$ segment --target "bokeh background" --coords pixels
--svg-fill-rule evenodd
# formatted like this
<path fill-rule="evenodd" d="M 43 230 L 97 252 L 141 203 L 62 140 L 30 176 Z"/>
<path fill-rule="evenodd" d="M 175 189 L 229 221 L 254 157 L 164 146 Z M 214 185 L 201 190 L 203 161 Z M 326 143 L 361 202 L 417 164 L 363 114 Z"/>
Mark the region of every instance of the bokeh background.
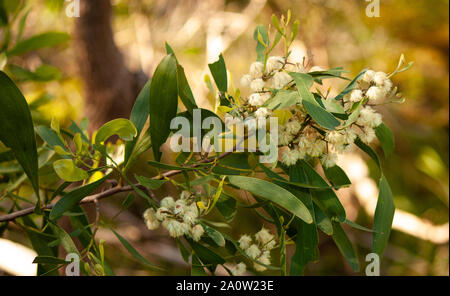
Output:
<path fill-rule="evenodd" d="M 390 241 L 381 269 L 382 275 L 449 275 L 449 269 L 449 74 L 448 70 L 449 21 L 449 0 L 426 1 L 380 0 L 380 17 L 369 18 L 365 13 L 368 2 L 361 0 L 183 0 L 112 0 L 112 36 L 123 57 L 123 62 L 128 71 L 149 77 L 165 53 L 164 42 L 168 42 L 174 49 L 180 62 L 185 68 L 188 80 L 201 107 L 211 108 L 212 99 L 202 78 L 207 72 L 207 63 L 215 60 L 222 51 L 234 83 L 238 84 L 240 77 L 248 71 L 249 64 L 256 59 L 253 31 L 257 24 L 269 25 L 272 14 L 281 15 L 290 9 L 293 17 L 300 20 L 300 31 L 294 46 L 293 60 L 308 56 L 311 64 L 325 68 L 342 66 L 349 71 L 348 76 L 353 76 L 366 67 L 385 72 L 394 71 L 401 53 L 415 64 L 411 69 L 394 77 L 393 81 L 406 98 L 404 103 L 385 106 L 382 111 L 385 122 L 393 130 L 396 140 L 395 154 L 383 161 L 384 172 L 391 184 L 397 209 Z M 48 123 L 54 115 L 65 127 L 73 120 L 79 121 L 87 115 L 104 110 L 104 106 L 93 107 L 88 103 L 86 73 L 79 65 L 88 61 L 89 56 L 80 55 L 80 41 L 76 37 L 76 19 L 68 17 L 65 12 L 68 3 L 61 0 L 28 0 L 30 11 L 24 32 L 25 36 L 48 30 L 63 31 L 75 36 L 66 47 L 44 50 L 19 58 L 14 62 L 32 70 L 44 62 L 59 67 L 62 73 L 60 79 L 47 83 L 22 83 L 21 87 L 30 103 L 48 93 L 53 97 L 33 110 L 34 121 Z M 143 203 L 137 202 L 113 221 L 119 233 L 126 237 L 143 255 L 166 266 L 169 274 L 188 274 L 189 270 L 172 241 L 164 233 L 146 231 L 141 217 Z M 349 173 L 354 185 L 350 189 L 340 190 L 339 194 L 351 220 L 370 227 L 377 194 L 376 181 L 378 174 L 376 166 L 356 151 L 340 161 Z M 309 265 L 306 271 L 307 275 L 354 275 L 330 238 L 320 236 L 320 261 Z M 115 237 L 107 229 L 100 229 L 98 236 L 106 240 L 106 256 L 117 274 L 128 275 L 145 275 L 152 274 L 130 258 L 123 250 Z M 235 236 L 256 231 L 261 223 L 256 215 L 240 210 L 232 223 L 232 230 L 226 230 Z M 370 234 L 349 228 L 349 236 L 356 245 L 363 266 L 362 276 L 365 266 L 364 259 L 370 248 Z M 122 196 L 102 201 L 101 208 L 103 219 L 108 222 L 119 210 Z M 4 237 L 27 246 L 29 242 L 22 237 L 20 231 L 13 228 L 7 231 Z M 93 49 L 100 48 L 104 39 L 95 37 L 99 32 L 92 30 Z M 132 171 L 150 175 L 154 173 L 138 162 Z M 328 83 L 338 91 L 345 85 L 339 80 Z M 172 188 L 166 188 L 156 193 L 161 197 L 171 192 Z M 97 62 L 109 63 L 107 59 Z"/>

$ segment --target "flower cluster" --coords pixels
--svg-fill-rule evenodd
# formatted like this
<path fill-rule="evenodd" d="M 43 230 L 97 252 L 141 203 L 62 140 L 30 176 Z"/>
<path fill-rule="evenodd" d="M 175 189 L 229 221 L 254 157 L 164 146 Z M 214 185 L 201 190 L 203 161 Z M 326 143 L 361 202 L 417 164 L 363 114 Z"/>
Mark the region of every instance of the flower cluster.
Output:
<path fill-rule="evenodd" d="M 198 223 L 199 211 L 196 204 L 195 199 L 191 193 L 187 191 L 183 191 L 179 199 L 175 201 L 172 197 L 168 196 L 161 200 L 160 206 L 155 212 L 155 208 L 150 208 L 145 211 L 143 215 L 145 221 L 148 229 L 152 230 L 156 229 L 161 225 L 167 230 L 172 237 L 179 237 L 185 235 L 187 235 L 195 241 L 199 241 L 204 232 L 203 227 Z"/>
<path fill-rule="evenodd" d="M 380 104 L 391 93 L 393 86 L 391 81 L 386 73 L 367 70 L 357 82 L 357 87 L 335 103 L 340 104 L 348 115 L 358 111 L 356 119 L 347 125 L 345 120 L 334 130 L 328 130 L 317 125 L 307 113 L 303 107 L 300 98 L 298 103 L 288 107 L 290 118 L 280 125 L 278 135 L 278 144 L 281 149 L 280 159 L 286 166 L 294 165 L 298 160 L 308 158 L 319 158 L 325 167 L 331 167 L 335 165 L 338 154 L 347 152 L 357 137 L 367 144 L 371 143 L 376 137 L 374 128 L 382 124 L 382 117 L 371 106 Z M 294 90 L 295 86 L 289 72 L 311 73 L 314 67 L 308 72 L 302 64 L 289 62 L 285 57 L 272 56 L 267 59 L 267 63 L 255 62 L 250 66 L 249 74 L 244 75 L 241 80 L 242 86 L 250 86 L 253 92 L 246 100 L 248 106 L 247 111 L 253 111 L 256 118 L 269 117 L 274 112 L 264 105 L 272 96 L 272 94 L 281 89 Z"/>
<path fill-rule="evenodd" d="M 271 265 L 271 258 L 270 251 L 275 247 L 276 243 L 275 237 L 268 230 L 263 227 L 261 230 L 254 235 L 254 239 L 248 235 L 242 235 L 239 240 L 239 244 L 240 248 L 244 250 L 247 256 L 248 256 L 257 262 L 254 262 L 254 269 L 261 272 L 266 270 L 267 268 L 263 265 L 256 263 L 258 262 L 265 265 Z"/>

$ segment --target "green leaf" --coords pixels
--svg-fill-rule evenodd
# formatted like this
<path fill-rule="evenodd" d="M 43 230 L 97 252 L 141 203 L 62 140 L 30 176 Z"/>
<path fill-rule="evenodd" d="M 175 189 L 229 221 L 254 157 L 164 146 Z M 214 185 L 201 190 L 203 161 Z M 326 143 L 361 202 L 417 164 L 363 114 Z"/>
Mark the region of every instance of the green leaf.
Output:
<path fill-rule="evenodd" d="M 347 219 L 343 222 L 353 228 L 364 231 L 373 233 L 374 231 L 370 229 L 360 225 L 354 222 Z"/>
<path fill-rule="evenodd" d="M 395 207 L 392 192 L 388 183 L 384 175 L 382 175 L 379 184 L 379 193 L 378 200 L 374 216 L 373 232 L 373 236 L 372 251 L 377 253 L 381 258 L 388 243 L 393 220 L 395 211 Z"/>
<path fill-rule="evenodd" d="M 19 55 L 23 54 L 27 52 L 49 47 L 51 47 L 65 43 L 70 39 L 70 35 L 66 33 L 58 32 L 46 32 L 48 33 L 43 33 L 29 38 L 20 42 L 11 50 L 6 54 L 9 56 Z"/>
<path fill-rule="evenodd" d="M 327 217 L 325 213 L 315 204 L 314 205 L 315 220 L 317 225 L 317 226 L 321 231 L 330 236 L 333 234 L 333 229 L 331 220 Z"/>
<path fill-rule="evenodd" d="M 333 222 L 333 239 L 341 253 L 345 258 L 354 272 L 359 271 L 359 261 L 355 251 L 351 242 L 343 229 L 340 224 L 341 223 Z"/>
<path fill-rule="evenodd" d="M 120 119 L 115 119 L 108 122 L 103 125 L 97 132 L 95 139 L 95 145 L 98 149 L 102 149 L 104 146 L 104 142 L 110 137 L 114 135 L 118 135 L 122 139 L 125 141 L 132 141 L 137 134 L 136 128 L 131 121 L 127 119 L 119 118 Z"/>
<path fill-rule="evenodd" d="M 15 78 L 21 82 L 30 81 L 42 82 L 46 82 L 54 80 L 59 80 L 61 76 L 61 71 L 56 67 L 44 64 L 37 68 L 34 72 L 27 70 L 15 65 L 9 65 L 8 68 L 11 73 Z"/>
<path fill-rule="evenodd" d="M 75 182 L 83 180 L 88 178 L 89 177 L 88 173 L 84 170 L 77 167 L 74 163 L 72 159 L 62 159 L 58 160 L 53 163 L 53 167 L 57 175 L 62 179 L 69 182 Z"/>
<path fill-rule="evenodd" d="M 205 232 L 214 242 L 218 247 L 224 247 L 226 242 L 222 234 L 218 231 L 213 228 L 208 226 L 204 223 L 201 223 L 202 227 L 204 228 Z"/>
<path fill-rule="evenodd" d="M 49 225 L 53 231 L 55 235 L 59 241 L 59 243 L 64 249 L 67 253 L 72 253 L 79 254 L 78 250 L 69 234 L 62 229 L 62 228 L 57 225 L 53 223 L 49 222 Z"/>
<path fill-rule="evenodd" d="M 207 275 L 203 267 L 203 264 L 201 263 L 199 258 L 194 254 L 196 253 L 192 253 L 192 259 L 191 272 L 191 276 L 205 276 Z"/>
<path fill-rule="evenodd" d="M 346 174 L 344 170 L 341 170 L 343 169 L 336 165 L 331 167 L 322 166 L 326 177 L 335 188 L 347 187 L 347 186 L 351 185 L 351 182 Z"/>
<path fill-rule="evenodd" d="M 39 126 L 35 128 L 39 136 L 53 148 L 53 147 L 57 146 L 64 147 L 65 149 L 65 144 L 63 143 L 61 139 L 55 131 L 45 126 Z"/>
<path fill-rule="evenodd" d="M 354 143 L 362 150 L 372 158 L 380 169 L 381 169 L 381 164 L 379 159 L 377 155 L 370 146 L 367 145 L 358 138 L 357 138 Z"/>
<path fill-rule="evenodd" d="M 55 220 L 62 216 L 66 212 L 70 210 L 78 204 L 82 199 L 90 194 L 102 184 L 106 179 L 106 177 L 98 180 L 94 182 L 81 187 L 75 189 L 64 195 L 55 205 L 51 211 L 49 217 L 51 220 Z"/>
<path fill-rule="evenodd" d="M 177 112 L 178 98 L 177 73 L 177 66 L 175 58 L 171 55 L 167 55 L 160 63 L 154 73 L 151 84 L 149 101 L 150 117 L 150 126 L 151 140 L 153 147 L 153 153 L 156 160 L 159 161 L 161 157 L 160 147 L 165 143 L 170 133 L 170 122 L 175 117 Z"/>
<path fill-rule="evenodd" d="M 0 87 L 1 91 L 0 98 L 0 140 L 8 147 L 12 149 L 16 158 L 24 170 L 30 180 L 37 195 L 39 198 L 38 175 L 38 157 L 34 130 L 30 110 L 24 97 L 20 91 L 14 83 L 4 72 L 0 71 Z"/>
<path fill-rule="evenodd" d="M 312 194 L 316 201 L 329 217 L 337 219 L 343 222 L 346 217 L 345 209 L 340 202 L 335 192 L 331 189 L 327 189 L 323 190 L 311 190 Z M 325 186 L 328 183 L 305 161 L 301 159 L 300 164 L 304 171 L 311 185 Z"/>
<path fill-rule="evenodd" d="M 128 241 L 115 231 L 112 229 L 110 229 L 118 239 L 121 243 L 132 256 L 140 262 L 151 269 L 162 270 L 161 268 L 151 263 L 140 254 Z"/>
<path fill-rule="evenodd" d="M 367 70 L 368 69 L 364 69 L 349 83 L 343 91 L 334 98 L 335 100 L 339 100 L 343 98 L 346 94 L 350 93 L 352 90 L 356 89 L 358 80 Z"/>
<path fill-rule="evenodd" d="M 207 268 L 213 272 L 216 268 L 216 266 L 220 264 L 225 264 L 226 260 L 216 253 L 210 249 L 205 247 L 202 245 L 196 242 L 189 239 L 187 240 L 193 250 L 200 260 L 205 264 L 212 265 Z"/>
<path fill-rule="evenodd" d="M 222 192 L 218 201 L 217 200 L 216 208 L 225 219 L 227 221 L 231 221 L 234 217 L 236 213 L 236 201 L 233 197 L 229 195 L 224 192 Z"/>
<path fill-rule="evenodd" d="M 391 130 L 383 123 L 374 128 L 377 137 L 382 147 L 386 158 L 390 156 L 394 150 L 395 146 L 394 136 Z"/>
<path fill-rule="evenodd" d="M 124 170 L 127 171 L 134 163 L 139 157 L 142 154 L 151 148 L 151 139 L 149 130 L 146 130 L 146 131 L 144 135 L 134 148 L 125 166 Z M 127 144 L 129 143 L 131 142 L 127 142 Z"/>
<path fill-rule="evenodd" d="M 257 61 L 262 62 L 263 64 L 265 57 L 265 48 L 264 44 L 268 44 L 268 38 L 267 29 L 262 25 L 258 25 L 255 29 L 253 36 L 254 39 L 257 43 L 256 47 L 257 57 Z M 262 39 L 263 43 L 261 43 L 260 39 Z"/>
<path fill-rule="evenodd" d="M 227 72 L 225 62 L 222 54 L 220 54 L 219 59 L 219 60 L 213 63 L 208 65 L 215 82 L 219 91 L 223 92 L 227 92 L 228 84 L 227 76 Z"/>
<path fill-rule="evenodd" d="M 127 142 L 125 145 L 125 154 L 124 163 L 127 164 L 134 149 L 141 133 L 148 118 L 149 114 L 148 112 L 149 108 L 149 96 L 150 94 L 151 78 L 144 86 L 140 92 L 135 102 L 132 110 L 130 116 L 130 120 L 136 128 L 137 132 L 135 138 L 131 141 Z"/>
<path fill-rule="evenodd" d="M 264 103 L 262 107 L 263 107 L 274 110 L 288 108 L 296 104 L 301 102 L 299 95 L 296 91 L 286 90 L 279 90 L 276 94 L 276 95 L 271 98 Z"/>
<path fill-rule="evenodd" d="M 158 180 L 145 177 L 141 176 L 135 175 L 135 177 L 140 184 L 152 190 L 155 190 L 159 188 L 165 183 L 168 181 L 166 180 Z"/>
<path fill-rule="evenodd" d="M 187 263 L 189 262 L 189 258 L 191 254 L 184 245 L 179 238 L 174 239 L 176 240 L 177 246 L 180 251 L 181 254 L 184 261 Z"/>
<path fill-rule="evenodd" d="M 287 190 L 273 183 L 266 181 L 250 177 L 240 176 L 229 176 L 228 178 L 231 184 L 240 188 L 248 191 L 256 195 L 269 200 L 281 206 L 304 221 L 309 224 L 313 222 L 311 214 L 305 205 L 295 196 Z"/>
<path fill-rule="evenodd" d="M 33 263 L 38 264 L 52 264 L 57 265 L 62 264 L 66 264 L 70 263 L 70 262 L 63 259 L 51 256 L 37 256 L 33 261 Z"/>
<path fill-rule="evenodd" d="M 290 72 L 289 74 L 294 80 L 297 86 L 298 93 L 299 93 L 302 99 L 302 103 L 308 113 L 312 118 L 317 123 L 323 127 L 333 131 L 340 123 L 334 116 L 318 104 L 310 90 L 313 83 L 313 78 L 307 74 L 299 73 L 294 73 Z"/>

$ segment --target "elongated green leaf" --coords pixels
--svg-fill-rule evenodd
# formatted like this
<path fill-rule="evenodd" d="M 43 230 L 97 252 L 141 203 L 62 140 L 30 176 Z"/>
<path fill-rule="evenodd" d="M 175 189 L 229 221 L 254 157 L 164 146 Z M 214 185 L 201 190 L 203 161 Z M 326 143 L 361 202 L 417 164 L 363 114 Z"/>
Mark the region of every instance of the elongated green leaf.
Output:
<path fill-rule="evenodd" d="M 62 160 L 58 160 L 53 163 L 53 167 L 57 175 L 62 179 L 69 182 L 75 182 L 83 180 L 88 178 L 89 177 L 88 173 L 84 170 L 75 166 L 75 165 L 72 159 L 60 159 Z"/>
<path fill-rule="evenodd" d="M 349 83 L 343 91 L 334 98 L 335 100 L 339 100 L 343 98 L 345 95 L 349 93 L 357 87 L 357 82 L 360 77 L 368 70 L 366 69 L 364 69 Z"/>
<path fill-rule="evenodd" d="M 268 44 L 268 38 L 267 29 L 262 25 L 258 25 L 255 29 L 253 36 L 254 39 L 257 43 L 256 47 L 257 57 L 257 61 L 262 62 L 264 62 L 265 56 L 265 48 L 264 44 Z M 263 43 L 260 42 L 262 41 Z"/>
<path fill-rule="evenodd" d="M 7 52 L 8 56 L 11 56 L 23 54 L 27 52 L 49 47 L 52 47 L 66 42 L 70 39 L 70 35 L 66 33 L 58 32 L 49 32 L 36 35 L 20 42 L 11 50 Z"/>
<path fill-rule="evenodd" d="M 36 130 L 39 136 L 53 148 L 53 147 L 58 146 L 62 147 L 66 149 L 64 144 L 61 139 L 55 131 L 45 126 L 37 126 Z"/>
<path fill-rule="evenodd" d="M 338 219 L 340 221 L 345 221 L 346 215 L 345 210 L 338 198 L 335 192 L 331 189 L 326 189 L 324 190 L 312 190 L 312 194 L 316 201 L 329 217 Z M 301 159 L 300 164 L 304 171 L 311 185 L 325 186 L 327 184 L 325 180 L 305 161 Z"/>
<path fill-rule="evenodd" d="M 97 132 L 95 139 L 95 144 L 98 149 L 101 149 L 107 139 L 114 135 L 118 135 L 122 139 L 125 141 L 132 141 L 137 134 L 136 128 L 131 121 L 127 119 L 119 118 L 120 119 L 115 119 L 108 122 L 103 125 Z"/>
<path fill-rule="evenodd" d="M 127 164 L 140 135 L 148 118 L 149 114 L 148 112 L 149 108 L 149 98 L 150 94 L 151 78 L 144 86 L 140 92 L 136 100 L 130 115 L 130 120 L 136 128 L 137 132 L 135 138 L 131 141 L 127 142 L 125 146 L 125 156 L 124 163 Z"/>
<path fill-rule="evenodd" d="M 130 254 L 131 255 L 140 262 L 151 269 L 162 270 L 161 268 L 151 263 L 140 254 L 128 241 L 115 231 L 112 229 L 110 229 Z"/>
<path fill-rule="evenodd" d="M 51 256 L 37 256 L 33 261 L 33 263 L 38 264 L 51 264 L 55 265 L 71 263 L 63 259 Z"/>
<path fill-rule="evenodd" d="M 315 219 L 317 226 L 321 231 L 330 236 L 333 234 L 333 229 L 331 221 L 321 209 L 315 203 L 314 206 Z"/>
<path fill-rule="evenodd" d="M 192 253 L 192 259 L 191 272 L 191 276 L 207 276 L 207 274 L 204 269 L 203 266 L 202 262 L 201 264 L 199 257 L 194 254 L 196 253 Z"/>
<path fill-rule="evenodd" d="M 236 213 L 236 201 L 233 197 L 229 195 L 224 192 L 222 192 L 218 201 L 217 200 L 216 208 L 225 219 L 225 220 L 230 221 L 233 219 Z M 193 183 L 192 181 L 191 186 Z"/>
<path fill-rule="evenodd" d="M 381 258 L 388 243 L 393 220 L 395 211 L 395 207 L 392 193 L 389 185 L 384 175 L 382 175 L 379 184 L 379 195 L 374 217 L 374 222 L 373 229 L 374 231 L 373 236 L 372 251 L 377 253 Z"/>
<path fill-rule="evenodd" d="M 201 223 L 202 227 L 204 228 L 205 232 L 214 242 L 218 247 L 224 247 L 226 242 L 222 234 L 218 231 L 213 228 L 208 226 L 204 223 Z"/>
<path fill-rule="evenodd" d="M 220 54 L 219 59 L 219 60 L 213 63 L 208 65 L 215 82 L 219 91 L 223 92 L 227 92 L 228 83 L 227 76 L 227 72 L 225 62 L 222 54 Z"/>
<path fill-rule="evenodd" d="M 363 142 L 358 138 L 357 138 L 354 143 L 362 150 L 373 159 L 379 168 L 381 169 L 381 164 L 379 159 L 377 155 L 370 146 L 369 146 Z"/>
<path fill-rule="evenodd" d="M 159 188 L 165 183 L 168 181 L 166 180 L 158 180 L 145 177 L 141 176 L 135 175 L 135 177 L 140 184 L 146 187 L 152 189 L 150 190 L 155 190 Z"/>
<path fill-rule="evenodd" d="M 186 263 L 189 263 L 189 258 L 191 255 L 191 254 L 184 245 L 179 238 L 174 239 L 176 240 L 177 246 L 180 251 L 181 254 L 183 259 Z"/>
<path fill-rule="evenodd" d="M 355 251 L 351 242 L 343 229 L 340 224 L 341 223 L 333 222 L 333 239 L 336 244 L 338 248 L 349 264 L 353 271 L 359 271 L 359 261 Z"/>
<path fill-rule="evenodd" d="M 231 184 L 240 188 L 248 191 L 253 194 L 269 200 L 281 206 L 304 221 L 309 224 L 313 222 L 311 214 L 305 205 L 295 196 L 287 190 L 275 184 L 262 180 L 250 177 L 240 176 L 229 176 L 228 178 Z"/>
<path fill-rule="evenodd" d="M 85 197 L 90 194 L 96 189 L 105 181 L 106 177 L 105 177 L 94 182 L 86 185 L 73 190 L 63 196 L 55 205 L 51 211 L 49 216 L 51 220 L 55 220 L 62 216 L 65 212 L 70 210 L 74 207 Z"/>
<path fill-rule="evenodd" d="M 69 234 L 62 229 L 62 228 L 57 225 L 53 223 L 49 222 L 49 225 L 53 231 L 55 235 L 59 241 L 60 244 L 64 249 L 67 253 L 72 253 L 79 254 L 78 250 Z"/>
<path fill-rule="evenodd" d="M 30 181 L 37 195 L 39 196 L 38 181 L 38 157 L 35 136 L 31 114 L 26 101 L 23 95 L 13 82 L 4 72 L 0 71 L 0 87 L 1 91 L 0 96 L 0 140 L 8 147 L 12 149 L 16 158 L 24 170 Z"/>
<path fill-rule="evenodd" d="M 345 187 L 351 185 L 351 182 L 346 174 L 344 170 L 341 170 L 343 169 L 336 165 L 335 166 L 329 167 L 322 166 L 326 177 L 335 188 Z"/>
<path fill-rule="evenodd" d="M 353 228 L 364 231 L 373 233 L 374 231 L 370 229 L 360 225 L 354 222 L 347 219 L 345 219 L 347 220 L 343 222 Z"/>
<path fill-rule="evenodd" d="M 177 112 L 178 98 L 177 73 L 177 64 L 173 55 L 167 55 L 160 63 L 154 73 L 151 84 L 149 101 L 150 117 L 150 127 L 151 139 L 155 160 L 159 161 L 161 158 L 161 153 L 160 148 L 166 141 L 170 132 L 170 122 L 175 117 Z"/>
<path fill-rule="evenodd" d="M 390 156 L 394 150 L 395 146 L 394 136 L 391 130 L 383 123 L 376 127 L 375 128 L 375 132 L 378 139 L 383 149 L 384 154 L 386 158 Z"/>
<path fill-rule="evenodd" d="M 298 92 L 289 90 L 279 90 L 276 94 L 276 95 L 271 98 L 264 103 L 262 107 L 275 110 L 278 109 L 288 108 L 296 104 L 301 102 L 300 96 L 299 96 Z"/>
<path fill-rule="evenodd" d="M 16 80 L 22 82 L 26 81 L 30 81 L 45 82 L 60 79 L 61 75 L 61 71 L 56 67 L 48 65 L 42 65 L 35 70 L 34 72 L 27 70 L 15 65 L 9 65 L 8 69 Z"/>
<path fill-rule="evenodd" d="M 207 265 L 207 267 L 211 272 L 215 272 L 216 266 L 220 264 L 225 264 L 226 260 L 220 256 L 220 255 L 208 248 L 196 242 L 189 239 L 187 240 L 195 254 L 200 259 L 203 264 Z"/>
<path fill-rule="evenodd" d="M 341 123 L 334 116 L 317 103 L 313 95 L 310 91 L 310 87 L 312 86 L 313 82 L 313 78 L 307 74 L 299 73 L 292 73 L 288 73 L 294 80 L 296 84 L 298 92 L 301 97 L 303 105 L 308 113 L 312 118 L 316 122 L 323 127 L 332 130 L 333 130 Z"/>

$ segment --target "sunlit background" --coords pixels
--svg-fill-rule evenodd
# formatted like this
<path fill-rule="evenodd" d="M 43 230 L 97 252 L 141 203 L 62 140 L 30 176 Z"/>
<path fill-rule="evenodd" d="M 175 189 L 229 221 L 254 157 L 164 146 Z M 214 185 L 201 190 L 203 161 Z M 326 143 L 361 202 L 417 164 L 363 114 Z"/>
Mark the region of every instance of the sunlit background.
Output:
<path fill-rule="evenodd" d="M 449 275 L 449 129 L 449 82 L 448 61 L 449 27 L 449 0 L 426 1 L 380 0 L 380 17 L 369 18 L 366 14 L 367 1 L 359 0 L 250 0 L 246 1 L 234 0 L 113 0 L 114 15 L 113 19 L 114 39 L 124 56 L 129 70 L 141 70 L 149 77 L 165 53 L 164 41 L 172 46 L 185 70 L 197 101 L 201 107 L 211 108 L 213 100 L 208 94 L 203 78 L 207 72 L 207 63 L 215 60 L 222 51 L 234 83 L 238 85 L 240 77 L 248 71 L 249 64 L 256 59 L 253 31 L 257 24 L 268 24 L 272 14 L 280 15 L 290 9 L 293 17 L 300 20 L 300 32 L 294 45 L 292 58 L 300 61 L 305 56 L 310 56 L 312 65 L 328 68 L 344 66 L 350 78 L 366 67 L 385 72 L 394 71 L 401 53 L 415 64 L 411 69 L 394 77 L 394 82 L 407 99 L 404 103 L 385 106 L 382 110 L 384 121 L 394 131 L 396 143 L 395 153 L 383 162 L 384 172 L 391 185 L 397 209 L 390 241 L 381 268 L 382 275 Z M 34 121 L 47 122 L 55 115 L 63 125 L 70 125 L 71 120 L 79 121 L 84 117 L 82 85 L 75 56 L 76 47 L 70 42 L 66 48 L 43 50 L 19 62 L 32 69 L 43 62 L 58 66 L 62 71 L 62 79 L 45 84 L 24 83 L 21 87 L 30 103 L 45 93 L 53 94 L 53 99 L 33 111 Z M 189 269 L 182 259 L 175 245 L 164 232 L 147 231 L 141 218 L 143 203 L 138 202 L 116 219 L 117 231 L 127 238 L 143 255 L 166 266 L 169 274 L 188 274 Z M 353 187 L 338 192 L 350 219 L 370 228 L 378 191 L 376 181 L 379 175 L 375 164 L 356 151 L 339 160 L 352 180 Z M 35 0 L 30 2 L 30 12 L 24 35 L 50 30 L 65 31 L 72 35 L 74 19 L 65 14 L 67 2 L 60 0 Z M 324 235 L 320 239 L 320 262 L 308 264 L 306 275 L 354 275 L 330 238 Z M 106 240 L 106 255 L 115 272 L 122 275 L 147 275 L 151 273 L 133 260 L 125 253 L 116 238 L 107 229 L 99 229 L 98 237 Z M 241 210 L 231 224 L 233 235 L 256 231 L 261 223 L 257 215 Z M 371 234 L 350 228 L 348 233 L 358 252 L 363 268 L 357 275 L 364 274 L 364 257 L 370 252 Z M 0 274 L 26 274 L 26 268 L 6 269 L 7 260 L 2 257 L 14 248 L 9 241 L 0 241 Z M 122 196 L 102 202 L 101 209 L 106 221 L 119 211 Z M 12 228 L 2 237 L 29 246 L 19 229 Z M 133 169 L 141 174 L 152 173 L 139 162 Z M 337 91 L 345 85 L 338 80 L 331 84 Z M 160 190 L 157 194 L 162 197 L 166 192 Z"/>

